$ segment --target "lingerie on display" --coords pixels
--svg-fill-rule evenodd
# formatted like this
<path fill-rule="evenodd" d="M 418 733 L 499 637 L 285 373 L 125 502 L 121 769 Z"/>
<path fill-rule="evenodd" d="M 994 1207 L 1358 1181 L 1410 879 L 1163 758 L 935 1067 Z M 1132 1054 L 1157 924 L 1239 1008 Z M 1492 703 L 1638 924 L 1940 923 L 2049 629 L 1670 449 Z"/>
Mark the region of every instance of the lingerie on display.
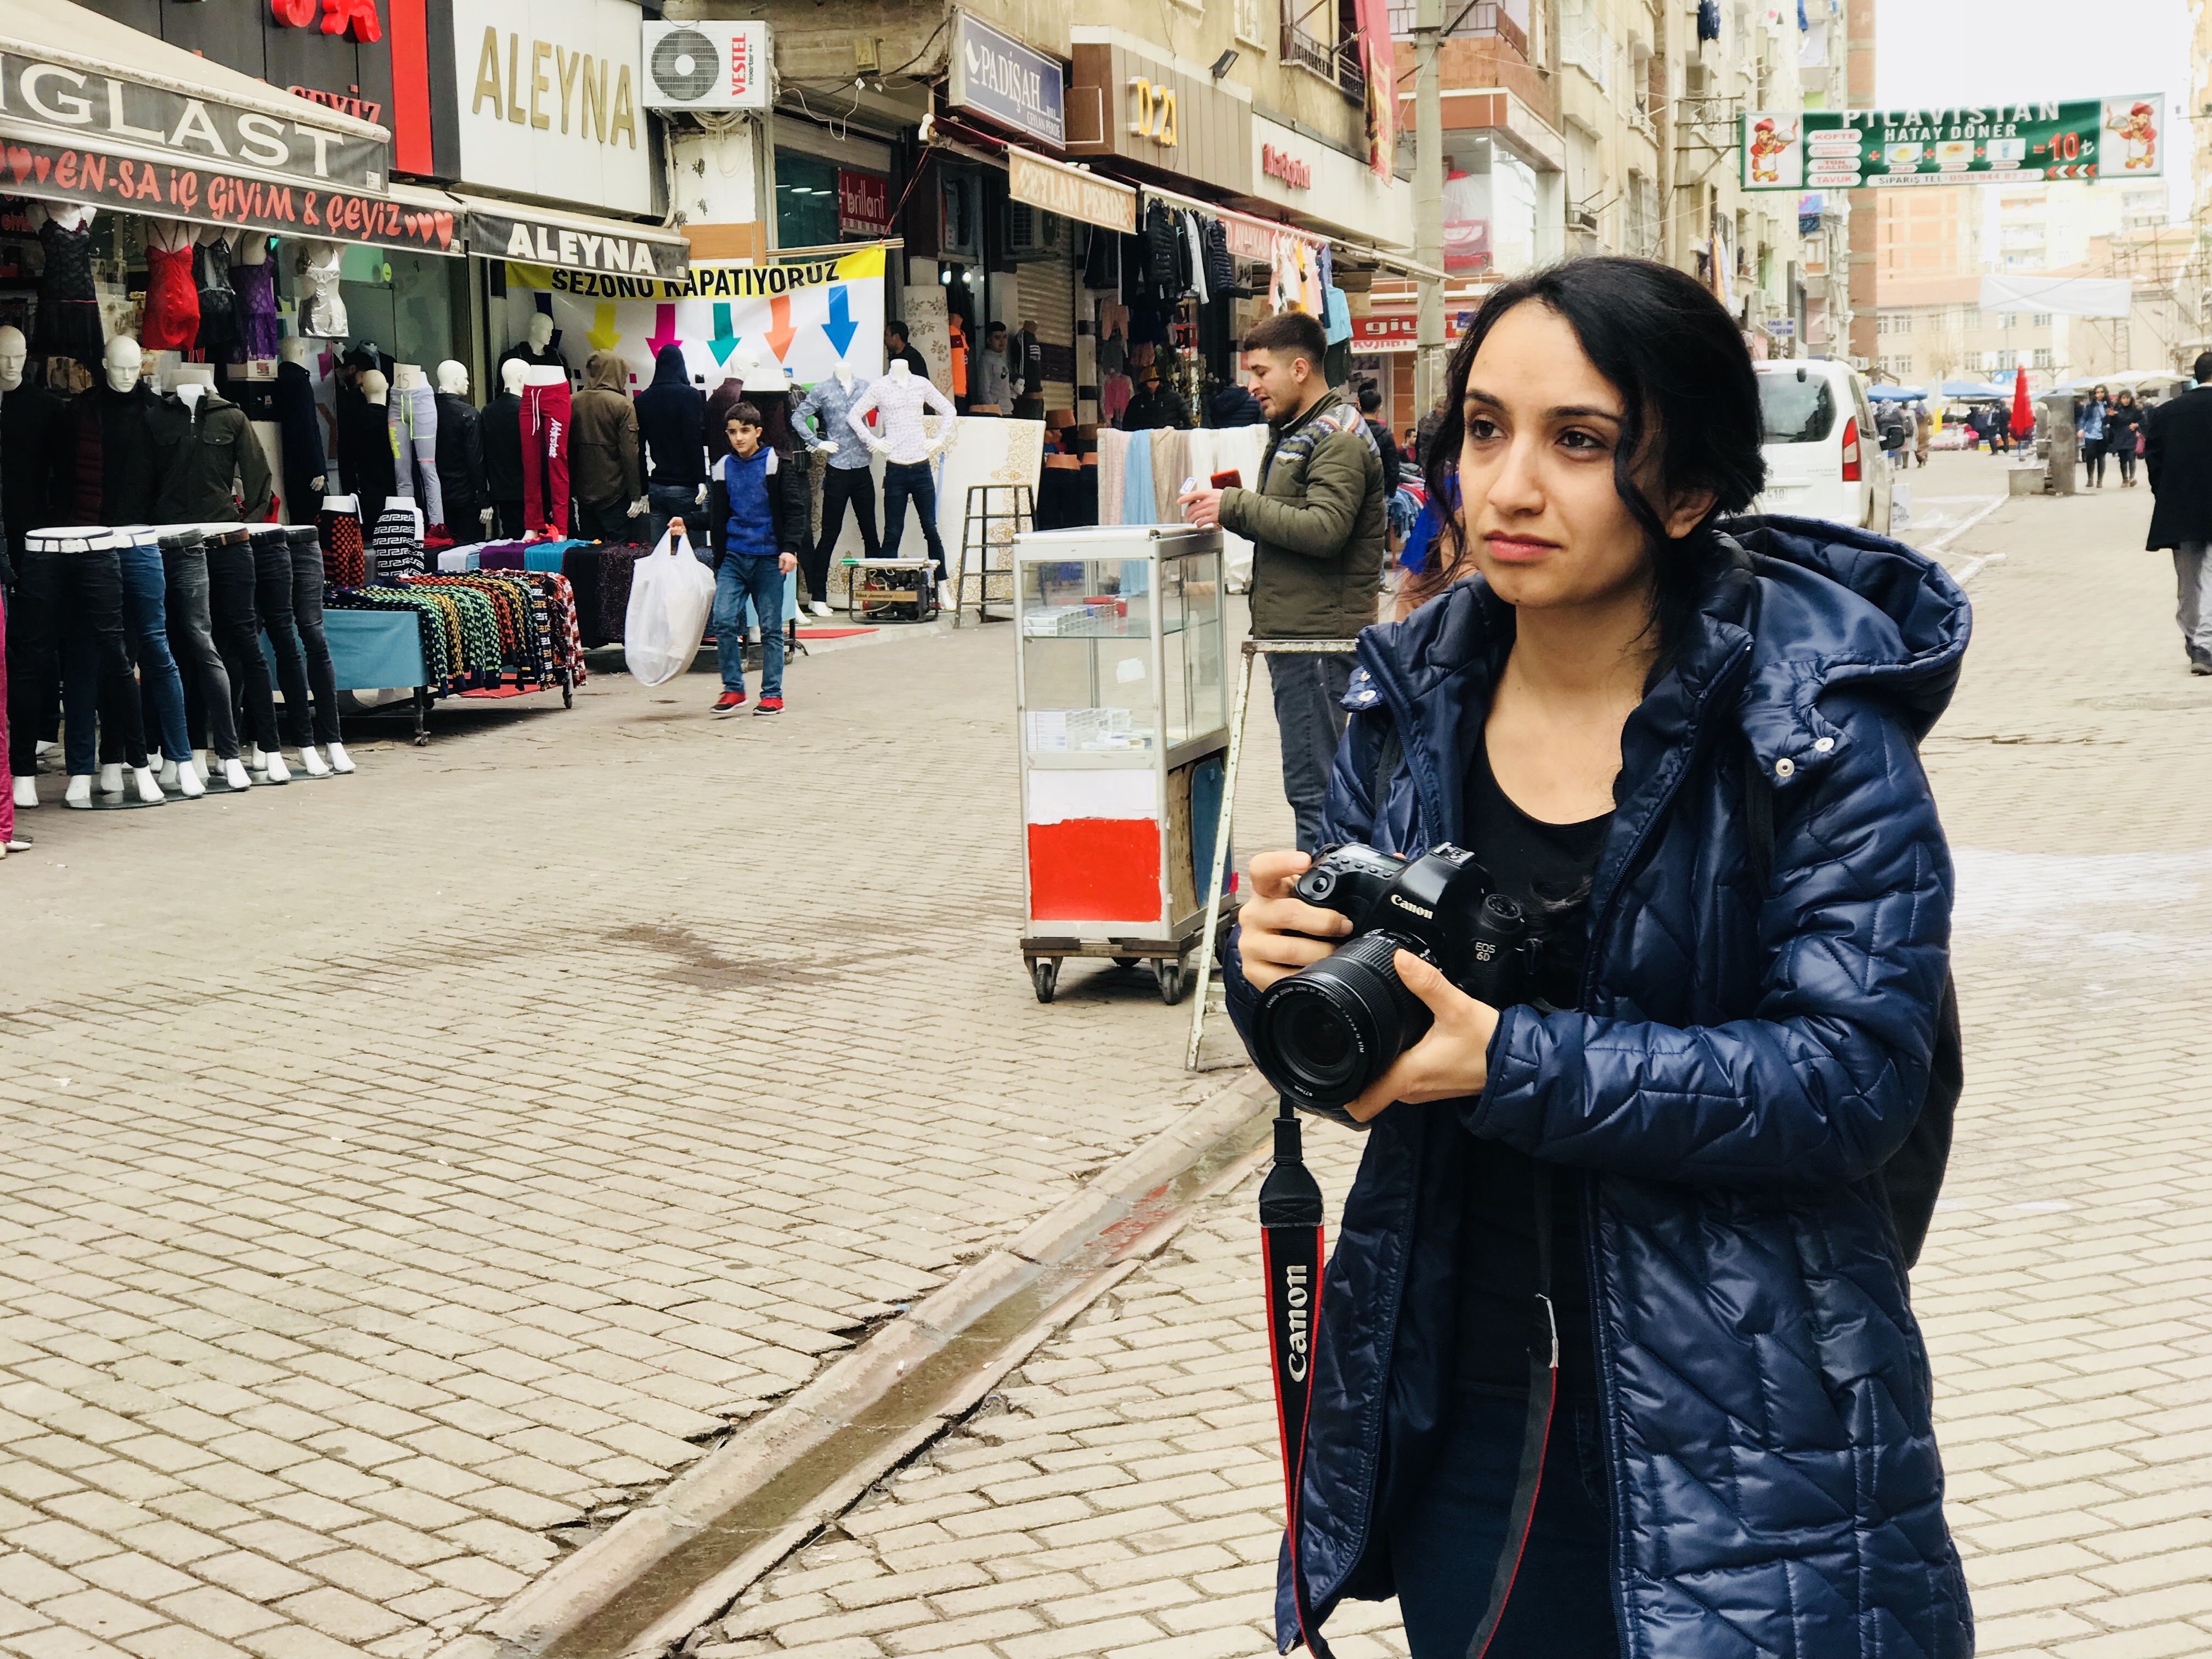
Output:
<path fill-rule="evenodd" d="M 92 224 L 71 230 L 49 216 L 38 228 L 46 262 L 38 297 L 35 349 L 42 355 L 65 355 L 88 365 L 98 362 L 103 348 L 104 334 L 92 269 Z"/>

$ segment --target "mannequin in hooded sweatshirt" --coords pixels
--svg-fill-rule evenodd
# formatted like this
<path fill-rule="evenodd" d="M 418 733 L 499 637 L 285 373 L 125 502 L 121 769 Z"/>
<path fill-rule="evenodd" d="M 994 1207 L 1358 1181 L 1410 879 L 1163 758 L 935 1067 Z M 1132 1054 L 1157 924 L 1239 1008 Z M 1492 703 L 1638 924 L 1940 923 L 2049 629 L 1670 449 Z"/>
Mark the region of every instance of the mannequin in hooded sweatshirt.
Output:
<path fill-rule="evenodd" d="M 513 539 L 524 534 L 523 388 L 530 366 L 520 359 L 509 359 L 500 366 L 501 391 L 483 410 L 480 428 L 486 492 L 494 517 L 493 530 L 497 538 Z"/>
<path fill-rule="evenodd" d="M 620 357 L 611 351 L 596 351 L 587 362 L 584 387 L 574 398 L 569 438 L 569 478 L 578 512 L 577 534 L 612 544 L 630 542 L 629 518 L 646 506 L 640 478 L 638 415 L 624 386 L 626 371 Z"/>
<path fill-rule="evenodd" d="M 482 515 L 489 505 L 485 487 L 485 469 L 480 415 L 468 399 L 468 370 L 459 362 L 448 360 L 437 368 L 437 469 L 442 488 L 447 529 L 457 542 L 478 540 L 483 533 Z"/>
<path fill-rule="evenodd" d="M 658 351 L 653 382 L 634 400 L 643 453 L 647 468 L 646 492 L 650 519 L 646 544 L 656 547 L 672 518 L 683 516 L 704 501 L 707 480 L 705 436 L 707 397 L 692 383 L 680 345 L 671 343 Z"/>

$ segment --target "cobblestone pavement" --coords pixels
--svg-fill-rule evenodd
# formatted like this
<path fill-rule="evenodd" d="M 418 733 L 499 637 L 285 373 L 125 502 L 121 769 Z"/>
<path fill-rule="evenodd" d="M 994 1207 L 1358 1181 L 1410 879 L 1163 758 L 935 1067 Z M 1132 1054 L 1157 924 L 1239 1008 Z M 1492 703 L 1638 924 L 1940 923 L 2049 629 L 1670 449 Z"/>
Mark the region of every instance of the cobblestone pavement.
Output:
<path fill-rule="evenodd" d="M 2211 682 L 2189 678 L 2174 631 L 2170 560 L 2141 551 L 2148 492 L 2008 502 L 1960 531 L 2003 477 L 1990 457 L 1940 456 L 1915 484 L 1949 501 L 1948 562 L 1972 574 L 1978 631 L 1960 695 L 1927 751 L 1960 872 L 1957 954 L 1970 1068 L 1947 1193 L 1914 1284 L 1934 1360 L 1954 1527 L 1974 1586 L 1984 1655 L 2132 1659 L 2212 1654 L 2212 1073 Z M 1271 1651 L 1269 1608 L 1281 1498 L 1259 1308 L 1255 1176 L 1007 1381 L 994 1401 L 758 1585 L 702 1638 L 699 1659 L 866 1659 L 924 1653 L 960 1659 L 1243 1659 Z M 1352 1604 L 1331 1621 L 1332 1644 L 1348 1659 L 1406 1652 L 1390 1605 Z M 1326 1191 L 1340 1199 L 1357 1152 L 1351 1137 L 1316 1128 L 1307 1141 Z"/>
<path fill-rule="evenodd" d="M 1036 1005 L 1021 963 L 1010 629 L 908 636 L 795 665 L 782 719 L 709 720 L 710 675 L 649 690 L 623 677 L 593 678 L 573 710 L 444 712 L 428 750 L 357 737 L 358 775 L 132 813 L 26 812 L 37 847 L 0 868 L 9 946 L 0 975 L 0 1650 L 27 1659 L 307 1659 L 424 1654 L 751 1414 L 1228 1079 L 1182 1072 L 1187 1008 L 1163 1007 L 1148 976 L 1071 964 L 1053 1007 Z M 1255 713 L 1247 845 L 1285 836 L 1265 696 Z"/>

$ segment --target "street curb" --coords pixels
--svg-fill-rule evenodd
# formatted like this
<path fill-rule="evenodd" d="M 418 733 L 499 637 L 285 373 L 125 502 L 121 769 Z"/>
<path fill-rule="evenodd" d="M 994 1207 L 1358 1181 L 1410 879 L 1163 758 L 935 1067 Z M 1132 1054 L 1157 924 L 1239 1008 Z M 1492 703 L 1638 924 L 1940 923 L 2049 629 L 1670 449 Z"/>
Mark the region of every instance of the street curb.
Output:
<path fill-rule="evenodd" d="M 1261 1079 L 1247 1075 L 1218 1090 L 1092 1179 L 1074 1194 L 838 1360 L 794 1395 L 675 1478 L 666 1488 L 487 1616 L 475 1629 L 435 1649 L 434 1659 L 611 1659 L 659 1651 L 717 1614 L 756 1579 L 971 1407 L 1055 1330 L 1179 1231 L 1200 1200 L 1240 1180 L 1267 1156 L 1274 1095 Z"/>

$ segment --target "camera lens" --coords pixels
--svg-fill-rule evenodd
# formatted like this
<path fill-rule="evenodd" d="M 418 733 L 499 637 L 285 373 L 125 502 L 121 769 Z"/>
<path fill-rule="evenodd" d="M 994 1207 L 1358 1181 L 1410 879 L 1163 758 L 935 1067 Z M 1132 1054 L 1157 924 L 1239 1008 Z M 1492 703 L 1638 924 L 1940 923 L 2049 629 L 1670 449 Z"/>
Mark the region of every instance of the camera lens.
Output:
<path fill-rule="evenodd" d="M 1259 1065 L 1280 1091 L 1309 1106 L 1339 1107 L 1357 1097 L 1430 1024 L 1429 1010 L 1399 981 L 1392 958 L 1403 942 L 1389 934 L 1372 933 L 1357 937 L 1326 960 L 1276 984 L 1262 997 L 1254 1027 L 1253 1052 Z"/>

